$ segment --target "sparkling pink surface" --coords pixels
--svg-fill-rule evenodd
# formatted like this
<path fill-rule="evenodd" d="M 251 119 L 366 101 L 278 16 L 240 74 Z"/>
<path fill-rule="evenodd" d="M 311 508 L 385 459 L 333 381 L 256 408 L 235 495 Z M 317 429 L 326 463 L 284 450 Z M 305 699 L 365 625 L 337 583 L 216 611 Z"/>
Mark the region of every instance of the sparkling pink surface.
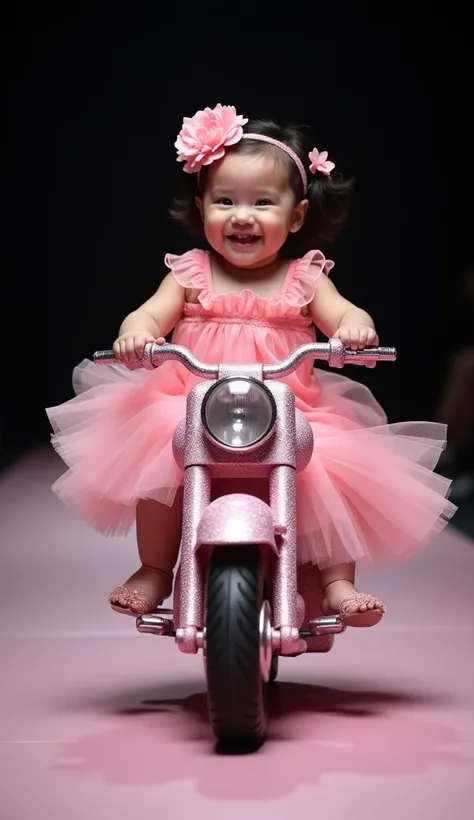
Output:
<path fill-rule="evenodd" d="M 280 676 L 271 707 L 270 736 L 263 750 L 254 756 L 233 757 L 216 755 L 207 721 L 202 657 L 181 654 L 170 639 L 136 634 L 133 619 L 110 612 L 105 601 L 108 591 L 136 568 L 133 538 L 107 539 L 90 531 L 57 501 L 49 487 L 63 469 L 55 456 L 46 451 L 31 454 L 0 478 L 1 564 L 0 580 L 2 685 L 0 693 L 0 816 L 6 820 L 92 820 L 166 816 L 234 820 L 310 818 L 365 820 L 372 815 L 385 820 L 459 820 L 471 816 L 474 793 L 474 544 L 449 527 L 430 549 L 404 566 L 360 575 L 360 587 L 381 596 L 389 607 L 384 623 L 373 630 L 350 630 L 335 639 L 332 652 L 280 660 Z"/>

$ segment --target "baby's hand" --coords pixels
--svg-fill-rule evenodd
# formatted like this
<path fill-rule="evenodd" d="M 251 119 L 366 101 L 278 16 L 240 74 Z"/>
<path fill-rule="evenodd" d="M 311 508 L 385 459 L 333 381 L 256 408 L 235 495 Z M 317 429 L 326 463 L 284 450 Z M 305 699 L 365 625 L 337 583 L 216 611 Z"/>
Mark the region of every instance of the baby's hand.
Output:
<path fill-rule="evenodd" d="M 113 347 L 114 355 L 117 359 L 125 363 L 135 362 L 143 357 L 145 345 L 149 343 L 164 344 L 166 340 L 162 337 L 155 339 L 152 334 L 145 330 L 134 330 L 125 332 L 118 337 L 114 343 Z"/>
<path fill-rule="evenodd" d="M 364 325 L 341 325 L 334 335 L 334 338 L 339 338 L 346 348 L 354 350 L 354 351 L 368 347 L 378 346 L 379 340 L 377 333 L 372 327 Z M 375 367 L 376 362 L 363 362 L 364 365 L 371 368 Z"/>
<path fill-rule="evenodd" d="M 345 347 L 354 350 L 362 349 L 371 346 L 376 346 L 380 343 L 376 332 L 372 327 L 364 325 L 341 325 L 334 335 L 334 338 L 339 338 L 343 343 Z"/>

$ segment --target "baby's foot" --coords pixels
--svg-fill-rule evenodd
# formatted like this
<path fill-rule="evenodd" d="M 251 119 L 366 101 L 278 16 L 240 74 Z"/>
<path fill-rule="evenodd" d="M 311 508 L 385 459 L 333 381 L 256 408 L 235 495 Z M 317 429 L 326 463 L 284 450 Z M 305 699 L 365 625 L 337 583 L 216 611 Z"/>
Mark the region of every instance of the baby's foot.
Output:
<path fill-rule="evenodd" d="M 142 615 L 153 611 L 159 602 L 167 598 L 171 594 L 173 574 L 157 568 L 143 566 L 127 580 L 124 585 L 115 588 L 108 597 L 108 601 L 114 610 L 123 614 L 128 614 L 134 616 Z"/>
<path fill-rule="evenodd" d="M 330 612 L 339 614 L 347 626 L 360 627 L 367 627 L 376 625 L 382 618 L 386 611 L 384 604 L 377 598 L 371 595 L 358 592 L 351 582 L 344 580 L 331 582 L 326 588 L 323 606 L 326 613 Z"/>

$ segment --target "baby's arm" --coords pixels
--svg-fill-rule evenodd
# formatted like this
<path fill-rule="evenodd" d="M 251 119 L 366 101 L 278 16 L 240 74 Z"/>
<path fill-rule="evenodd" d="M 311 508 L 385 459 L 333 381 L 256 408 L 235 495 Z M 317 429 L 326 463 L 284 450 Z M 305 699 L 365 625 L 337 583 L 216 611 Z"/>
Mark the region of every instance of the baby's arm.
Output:
<path fill-rule="evenodd" d="M 115 356 L 124 361 L 134 361 L 142 356 L 145 345 L 150 342 L 159 341 L 164 342 L 164 338 L 174 327 L 182 316 L 185 299 L 185 289 L 177 283 L 171 272 L 165 278 L 155 293 L 146 301 L 135 310 L 126 316 L 119 329 L 119 335 L 113 346 Z"/>
<path fill-rule="evenodd" d="M 355 350 L 374 345 L 379 343 L 373 319 L 369 314 L 344 298 L 326 275 L 321 275 L 317 283 L 316 291 L 310 306 L 311 316 L 316 326 L 329 338 L 340 338 L 345 346 Z"/>

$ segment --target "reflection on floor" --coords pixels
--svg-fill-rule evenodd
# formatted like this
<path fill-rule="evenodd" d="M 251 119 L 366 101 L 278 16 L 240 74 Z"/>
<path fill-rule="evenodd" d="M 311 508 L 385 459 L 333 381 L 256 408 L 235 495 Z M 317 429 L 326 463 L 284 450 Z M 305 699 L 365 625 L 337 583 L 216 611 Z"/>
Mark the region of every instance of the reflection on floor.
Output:
<path fill-rule="evenodd" d="M 133 619 L 114 614 L 105 603 L 106 592 L 133 570 L 135 558 L 133 538 L 106 539 L 92 533 L 57 502 L 49 487 L 61 470 L 60 462 L 46 449 L 27 454 L 0 475 L 2 570 L 0 582 L 2 676 L 0 730 L 1 804 L 4 820 L 79 820 L 112 817 L 117 820 L 151 816 L 225 818 L 287 820 L 293 813 L 303 820 L 320 816 L 328 820 L 365 820 L 370 813 L 384 820 L 462 820 L 474 798 L 474 652 L 473 542 L 454 525 L 407 566 L 365 574 L 359 585 L 381 596 L 390 607 L 385 621 L 374 630 L 349 630 L 337 639 L 331 654 L 283 660 L 271 707 L 270 737 L 262 750 L 254 756 L 229 757 L 216 755 L 207 720 L 204 673 L 201 656 L 182 656 L 171 640 L 136 634 Z"/>

